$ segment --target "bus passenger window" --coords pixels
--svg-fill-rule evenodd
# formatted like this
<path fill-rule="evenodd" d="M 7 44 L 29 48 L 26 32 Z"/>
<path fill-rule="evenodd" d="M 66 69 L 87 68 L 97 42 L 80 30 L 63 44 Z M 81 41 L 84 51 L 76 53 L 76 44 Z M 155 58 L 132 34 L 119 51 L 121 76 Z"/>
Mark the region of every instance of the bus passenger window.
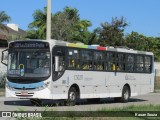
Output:
<path fill-rule="evenodd" d="M 93 69 L 92 64 L 92 58 L 93 54 L 92 56 L 92 51 L 82 50 L 82 69 L 87 70 L 91 70 L 92 67 Z"/>
<path fill-rule="evenodd" d="M 149 72 L 150 73 L 152 68 L 151 67 L 151 57 L 147 56 L 145 56 L 145 72 Z"/>
<path fill-rule="evenodd" d="M 128 72 L 134 72 L 135 70 L 135 62 L 134 64 L 135 59 L 133 54 L 128 54 L 127 53 L 126 58 L 125 71 Z"/>
<path fill-rule="evenodd" d="M 68 68 L 71 69 L 80 69 L 80 55 L 78 54 L 80 54 L 79 50 L 71 48 L 69 48 L 68 51 Z"/>
<path fill-rule="evenodd" d="M 134 70 L 134 68 L 133 63 L 130 63 L 126 64 L 126 71 L 129 72 L 133 72 Z"/>
<path fill-rule="evenodd" d="M 144 72 L 144 65 L 143 60 L 143 56 L 137 56 L 136 59 L 136 64 L 137 72 Z"/>
<path fill-rule="evenodd" d="M 53 50 L 53 56 L 52 61 L 53 63 L 52 64 L 53 68 L 52 66 L 53 72 L 53 80 L 55 80 L 59 78 L 64 72 L 65 68 L 65 48 L 63 47 L 56 46 Z"/>
<path fill-rule="evenodd" d="M 112 70 L 115 71 L 116 70 L 116 66 L 114 62 L 112 65 Z"/>
<path fill-rule="evenodd" d="M 116 65 L 116 70 L 119 71 L 121 71 L 121 67 L 123 67 L 119 64 Z"/>
<path fill-rule="evenodd" d="M 67 67 L 71 68 L 74 68 L 75 64 L 74 59 L 70 59 L 68 60 L 69 62 L 69 66 Z"/>
<path fill-rule="evenodd" d="M 105 67 L 104 62 L 104 52 L 100 51 L 102 52 L 98 51 L 95 51 L 97 52 L 94 52 L 94 69 L 97 70 L 104 70 Z"/>

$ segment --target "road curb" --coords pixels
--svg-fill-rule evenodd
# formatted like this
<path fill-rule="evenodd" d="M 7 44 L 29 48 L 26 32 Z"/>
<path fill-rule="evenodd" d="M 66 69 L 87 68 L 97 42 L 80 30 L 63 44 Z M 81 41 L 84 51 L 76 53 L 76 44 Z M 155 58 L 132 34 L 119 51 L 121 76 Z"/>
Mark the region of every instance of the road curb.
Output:
<path fill-rule="evenodd" d="M 4 96 L 5 93 L 4 92 L 0 92 L 0 97 Z"/>
<path fill-rule="evenodd" d="M 160 90 L 154 90 L 155 93 L 160 93 Z"/>

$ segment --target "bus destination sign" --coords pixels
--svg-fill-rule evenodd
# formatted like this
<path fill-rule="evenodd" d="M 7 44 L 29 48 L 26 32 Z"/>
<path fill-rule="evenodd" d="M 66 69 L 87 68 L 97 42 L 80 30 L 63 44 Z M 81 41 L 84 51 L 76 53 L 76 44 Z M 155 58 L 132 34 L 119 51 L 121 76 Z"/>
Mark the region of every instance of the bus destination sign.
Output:
<path fill-rule="evenodd" d="M 49 44 L 45 42 L 17 42 L 13 43 L 10 43 L 9 47 L 12 48 L 18 48 L 23 49 L 24 48 L 37 49 L 45 49 L 49 48 Z"/>

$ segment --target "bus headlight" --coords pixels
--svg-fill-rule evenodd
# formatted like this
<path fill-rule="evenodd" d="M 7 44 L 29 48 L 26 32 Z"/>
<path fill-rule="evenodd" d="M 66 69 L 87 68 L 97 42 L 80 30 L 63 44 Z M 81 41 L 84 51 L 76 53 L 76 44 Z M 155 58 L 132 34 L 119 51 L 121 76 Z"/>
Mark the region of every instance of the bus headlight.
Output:
<path fill-rule="evenodd" d="M 14 88 L 9 86 L 9 85 L 6 81 L 6 86 L 9 90 L 13 90 Z"/>
<path fill-rule="evenodd" d="M 48 88 L 48 86 L 50 82 L 46 82 L 44 85 L 36 88 L 38 90 L 45 89 L 47 86 Z"/>

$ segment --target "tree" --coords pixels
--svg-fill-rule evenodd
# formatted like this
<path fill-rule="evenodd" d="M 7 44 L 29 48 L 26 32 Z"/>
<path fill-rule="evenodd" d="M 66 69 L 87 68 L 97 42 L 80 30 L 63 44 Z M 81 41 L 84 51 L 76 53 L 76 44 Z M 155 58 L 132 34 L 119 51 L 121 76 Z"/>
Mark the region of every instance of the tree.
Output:
<path fill-rule="evenodd" d="M 44 38 L 40 38 L 38 31 L 39 30 L 37 30 L 32 29 L 27 31 L 26 30 L 27 34 L 26 38 L 33 39 L 42 39 Z"/>
<path fill-rule="evenodd" d="M 53 16 L 52 23 L 52 38 L 60 40 L 69 41 L 79 41 L 87 44 L 88 43 L 88 39 L 90 35 L 90 32 L 88 31 L 88 27 L 91 26 L 91 22 L 87 20 L 81 20 L 79 16 L 78 11 L 79 10 L 68 7 L 65 7 L 63 11 L 62 12 L 58 12 Z"/>
<path fill-rule="evenodd" d="M 99 38 L 102 45 L 103 44 L 105 46 L 123 46 L 124 41 L 123 36 L 124 38 L 124 33 L 123 33 L 126 26 L 128 26 L 128 24 L 127 24 L 125 19 L 123 18 L 125 17 L 121 17 L 119 20 L 116 16 L 115 18 L 112 18 L 112 22 L 111 23 L 107 22 L 102 23 L 100 28 L 97 28 L 97 33 L 99 34 Z"/>
<path fill-rule="evenodd" d="M 155 60 L 158 61 L 160 61 L 160 38 L 155 38 L 156 40 L 156 45 L 155 46 L 157 49 L 155 56 Z"/>
<path fill-rule="evenodd" d="M 29 38 L 45 39 L 46 37 L 46 23 L 47 13 L 47 9 L 45 6 L 43 11 L 39 9 L 37 10 L 33 13 L 33 17 L 34 21 L 30 23 L 28 27 L 31 29 L 29 31 L 28 29 L 27 36 Z"/>
<path fill-rule="evenodd" d="M 132 32 L 132 33 L 126 36 L 125 41 L 125 45 L 130 48 L 137 50 L 144 51 L 152 52 L 154 53 L 155 61 L 160 61 L 160 53 L 159 55 L 160 51 L 160 42 L 159 38 L 149 37 L 147 37 L 143 35 L 136 32 Z"/>
<path fill-rule="evenodd" d="M 126 39 L 125 44 L 126 46 L 133 49 L 138 50 L 146 51 L 147 49 L 147 44 L 148 44 L 146 39 L 148 38 L 143 35 L 136 32 L 132 31 L 132 33 L 126 36 L 125 41 Z"/>
<path fill-rule="evenodd" d="M 6 14 L 5 11 L 0 11 L 0 29 L 7 30 L 7 29 L 3 24 L 3 23 L 8 22 L 11 20 L 11 17 Z"/>
<path fill-rule="evenodd" d="M 52 24 L 51 31 L 51 38 L 59 40 L 70 41 L 79 41 L 87 43 L 88 37 L 90 36 L 90 32 L 88 31 L 88 27 L 91 26 L 91 22 L 87 20 L 80 20 L 79 14 L 77 9 L 74 9 L 69 7 L 65 7 L 63 11 L 60 11 L 55 14 L 52 15 L 52 21 L 51 26 Z M 30 30 L 27 31 L 27 36 L 28 38 L 39 39 L 45 39 L 46 35 L 46 19 L 47 15 L 46 10 L 46 6 L 43 11 L 41 10 L 36 10 L 33 14 L 34 21 L 31 23 L 29 25 Z"/>
<path fill-rule="evenodd" d="M 77 15 L 78 11 L 77 9 L 73 9 L 69 7 L 66 7 L 62 12 L 60 11 L 53 15 L 52 24 L 52 28 L 51 28 L 52 30 L 51 35 L 52 33 L 52 38 L 59 40 L 63 40 L 68 41 L 70 37 L 71 35 L 72 37 L 72 32 L 75 25 L 78 20 L 80 19 L 78 13 Z"/>
<path fill-rule="evenodd" d="M 88 43 L 92 40 L 90 40 L 92 36 L 92 32 L 91 34 L 88 30 L 88 27 L 91 26 L 91 22 L 87 20 L 79 20 L 75 25 L 73 28 L 72 33 L 72 37 L 71 35 L 70 39 L 73 40 L 79 41 L 85 44 L 90 44 Z"/>

